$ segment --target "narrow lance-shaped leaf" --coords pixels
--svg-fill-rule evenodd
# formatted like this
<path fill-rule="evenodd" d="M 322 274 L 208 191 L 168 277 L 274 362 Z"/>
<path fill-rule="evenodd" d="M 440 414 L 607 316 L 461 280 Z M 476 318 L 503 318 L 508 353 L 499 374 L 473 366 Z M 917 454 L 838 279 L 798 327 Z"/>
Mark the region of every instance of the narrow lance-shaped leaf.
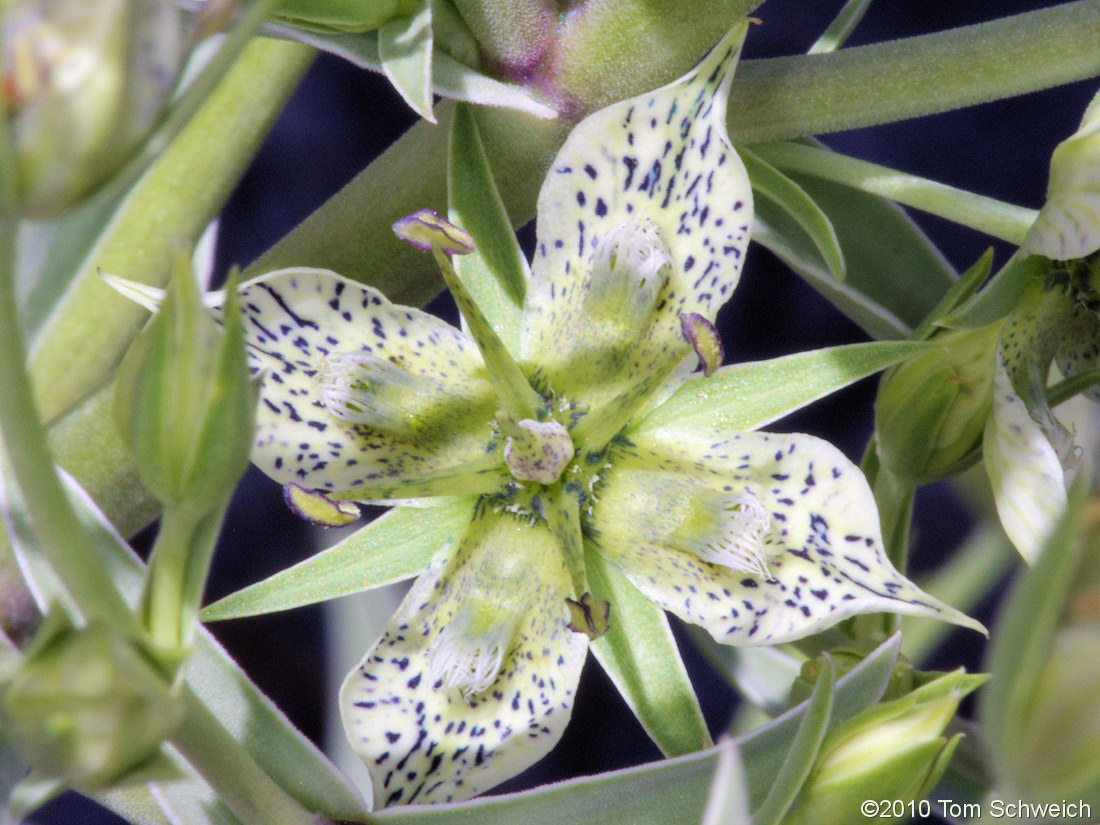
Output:
<path fill-rule="evenodd" d="M 519 246 L 490 169 L 473 108 L 461 104 L 456 107 L 452 123 L 448 169 L 449 212 L 451 221 L 462 227 L 474 240 L 475 250 L 454 260 L 455 270 L 509 351 L 517 353 L 522 310 L 529 273 L 527 263 Z"/>
<path fill-rule="evenodd" d="M 215 621 L 280 611 L 324 601 L 414 577 L 424 570 L 436 551 L 459 535 L 475 505 L 473 499 L 458 499 L 423 508 L 399 508 L 390 511 L 331 547 L 295 565 L 223 598 L 205 608 L 202 613 L 204 621 Z"/>
<path fill-rule="evenodd" d="M 756 194 L 768 199 L 790 216 L 806 232 L 837 284 L 842 284 L 846 277 L 846 267 L 842 250 L 831 220 L 802 187 L 747 148 L 741 146 L 739 153 L 746 166 Z"/>
<path fill-rule="evenodd" d="M 807 705 L 806 711 L 792 740 L 786 757 L 770 786 L 766 797 L 754 812 L 753 819 L 754 825 L 777 825 L 789 809 L 810 772 L 829 726 L 834 694 L 835 668 L 831 659 L 825 656 L 824 664 Z"/>
<path fill-rule="evenodd" d="M 635 588 L 620 571 L 595 552 L 586 553 L 590 585 L 596 598 L 608 600 L 614 606 L 608 633 L 594 642 L 592 650 L 647 732 L 666 756 L 682 755 L 708 747 L 711 743 L 702 713 L 664 612 Z"/>

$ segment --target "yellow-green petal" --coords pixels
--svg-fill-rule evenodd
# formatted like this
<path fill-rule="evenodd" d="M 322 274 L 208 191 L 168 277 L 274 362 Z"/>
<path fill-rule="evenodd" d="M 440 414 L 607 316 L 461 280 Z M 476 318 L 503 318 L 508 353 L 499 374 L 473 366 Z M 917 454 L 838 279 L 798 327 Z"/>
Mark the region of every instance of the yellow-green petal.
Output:
<path fill-rule="evenodd" d="M 375 646 L 346 678 L 341 694 L 341 710 L 349 740 L 371 773 L 375 810 L 390 805 L 458 801 L 483 792 L 537 761 L 556 744 L 568 721 L 589 638 L 568 628 L 570 613 L 566 601 L 572 594 L 571 581 L 557 541 L 545 526 L 482 510 L 476 515 L 467 532 L 453 547 L 444 548 L 414 585 Z"/>
<path fill-rule="evenodd" d="M 615 460 L 596 496 L 590 526 L 600 552 L 617 564 L 640 590 L 664 608 L 708 630 L 720 642 L 741 645 L 775 644 L 818 632 L 851 615 L 873 612 L 896 612 L 936 618 L 980 629 L 977 623 L 919 590 L 892 567 L 884 552 L 874 499 L 862 473 L 840 451 L 818 438 L 797 434 L 744 433 L 718 440 L 660 442 L 657 438 L 633 445 Z M 724 543 L 737 546 L 737 537 L 763 554 L 765 566 L 717 561 L 707 548 Z M 729 511 L 730 525 L 722 525 L 717 518 L 723 508 Z M 755 501 L 765 516 L 760 520 L 750 503 Z"/>
<path fill-rule="evenodd" d="M 735 28 L 691 73 L 669 86 L 600 110 L 582 122 L 572 133 L 553 163 L 538 200 L 538 236 L 525 309 L 522 352 L 551 390 L 598 406 L 656 373 L 664 376 L 691 354 L 691 347 L 682 337 L 680 313 L 695 313 L 711 321 L 737 283 L 752 223 L 752 196 L 745 169 L 729 142 L 724 123 L 727 92 L 745 31 L 744 23 Z"/>
<path fill-rule="evenodd" d="M 1028 234 L 1024 246 L 1028 251 L 1058 260 L 1083 258 L 1100 248 L 1100 96 L 1096 96 L 1087 107 L 1078 131 L 1059 144 L 1052 154 L 1046 201 Z"/>
<path fill-rule="evenodd" d="M 391 304 L 380 292 L 324 270 L 299 268 L 274 272 L 241 285 L 241 301 L 252 369 L 263 375 L 252 460 L 266 473 L 282 483 L 344 494 L 363 489 L 363 500 L 370 500 L 369 486 L 405 480 L 473 461 L 484 455 L 497 402 L 475 344 L 455 328 L 419 310 Z"/>

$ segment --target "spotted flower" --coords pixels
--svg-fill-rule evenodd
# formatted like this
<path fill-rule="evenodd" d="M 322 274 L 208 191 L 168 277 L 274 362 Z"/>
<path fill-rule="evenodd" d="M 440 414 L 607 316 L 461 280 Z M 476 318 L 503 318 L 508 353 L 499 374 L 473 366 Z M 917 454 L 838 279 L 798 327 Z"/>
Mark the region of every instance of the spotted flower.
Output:
<path fill-rule="evenodd" d="M 994 493 L 998 514 L 1008 535 L 1025 559 L 1034 562 L 1066 504 L 1066 472 L 1074 470 L 1081 456 L 1072 432 L 1055 417 L 1046 389 L 1052 363 L 1068 380 L 1100 369 L 1100 175 L 1100 94 L 1087 106 L 1079 129 L 1056 147 L 1051 160 L 1047 199 L 1028 233 L 1023 252 L 1044 258 L 1038 279 L 1030 284 L 1002 325 L 995 363 L 992 410 L 984 432 L 984 460 Z M 1085 396 L 1100 404 L 1100 392 L 1094 384 Z"/>
<path fill-rule="evenodd" d="M 892 611 L 976 624 L 917 589 L 891 566 L 884 553 L 874 500 L 860 470 L 829 444 L 810 436 L 730 431 L 722 424 L 686 426 L 691 407 L 714 381 L 716 404 L 736 405 L 741 391 L 722 383 L 721 348 L 712 322 L 737 283 L 753 220 L 750 183 L 724 129 L 726 94 L 745 28 L 742 24 L 681 81 L 593 114 L 575 129 L 553 163 L 538 201 L 537 246 L 519 300 L 475 300 L 460 273 L 474 244 L 462 229 L 427 211 L 397 222 L 398 235 L 434 254 L 464 319 L 461 330 L 419 310 L 392 304 L 376 290 L 322 270 L 277 271 L 242 285 L 241 300 L 255 368 L 264 372 L 253 461 L 286 486 L 294 506 L 325 522 L 350 518 L 348 503 L 370 501 L 458 509 L 462 519 L 414 584 L 380 638 L 342 685 L 341 704 L 347 735 L 371 773 L 375 806 L 460 800 L 484 791 L 527 767 L 551 749 L 567 724 L 583 661 L 590 648 L 637 711 L 641 703 L 616 646 L 668 645 L 672 659 L 662 676 L 682 671 L 662 608 L 732 645 L 766 645 L 797 639 L 858 613 Z M 659 618 L 652 636 L 624 640 L 621 625 L 641 604 Z M 697 732 L 675 748 L 690 751 L 710 744 L 693 695 L 683 714 L 698 719 Z M 515 325 L 502 322 L 501 306 L 512 306 Z"/>

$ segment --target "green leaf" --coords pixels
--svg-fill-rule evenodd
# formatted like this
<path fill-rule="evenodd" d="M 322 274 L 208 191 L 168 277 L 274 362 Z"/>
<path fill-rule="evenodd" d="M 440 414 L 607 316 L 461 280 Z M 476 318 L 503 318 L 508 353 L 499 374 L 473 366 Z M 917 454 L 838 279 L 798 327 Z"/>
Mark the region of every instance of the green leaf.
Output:
<path fill-rule="evenodd" d="M 831 52 L 842 46 L 850 34 L 862 19 L 870 5 L 871 0 L 848 0 L 829 26 L 808 50 L 807 54 L 817 54 Z"/>
<path fill-rule="evenodd" d="M 521 316 L 529 271 L 493 178 L 473 110 L 465 104 L 457 104 L 452 122 L 448 168 L 449 218 L 469 233 L 476 245 L 474 253 L 455 257 L 454 264 L 457 273 L 509 352 L 518 353 Z"/>
<path fill-rule="evenodd" d="M 875 338 L 908 338 L 955 281 L 954 272 L 934 246 L 901 208 L 882 198 L 839 184 L 794 173 L 787 173 L 826 214 L 835 228 L 846 265 L 847 279 L 839 286 L 821 264 L 818 252 L 799 225 L 788 214 L 764 198 L 757 206 L 756 225 L 753 237 L 787 263 L 815 289 Z"/>
<path fill-rule="evenodd" d="M 592 650 L 649 735 L 666 756 L 676 756 L 700 750 L 712 744 L 698 701 L 682 661 L 665 613 L 631 584 L 620 570 L 596 552 L 589 551 L 585 553 L 589 585 L 595 597 L 610 602 L 612 609 L 609 631 L 593 643 Z"/>
<path fill-rule="evenodd" d="M 743 363 L 722 368 L 710 377 L 696 376 L 688 379 L 675 394 L 640 422 L 632 426 L 631 431 L 668 434 L 683 431 L 741 432 L 760 428 L 830 393 L 925 350 L 932 345 L 921 342 L 875 342 L 827 348 L 764 361 Z"/>
<path fill-rule="evenodd" d="M 745 147 L 739 147 L 738 152 L 749 174 L 758 205 L 761 196 L 786 213 L 807 235 L 837 284 L 842 284 L 846 276 L 844 257 L 834 228 L 829 218 L 802 187 Z"/>
<path fill-rule="evenodd" d="M 717 748 L 717 764 L 701 825 L 752 825 L 752 819 L 748 804 L 748 791 L 745 781 L 744 771 L 737 747 L 731 738 L 721 741 Z"/>
<path fill-rule="evenodd" d="M 539 101 L 531 91 L 519 85 L 502 82 L 475 70 L 439 48 L 437 44 L 431 56 L 432 76 L 432 90 L 443 97 L 488 106 L 502 107 L 526 113 L 541 119 L 554 119 L 558 114 L 553 108 Z M 359 67 L 377 71 L 382 70 L 378 32 L 329 34 L 305 32 L 270 25 L 265 31 L 272 36 L 307 44 L 346 60 Z M 430 174 L 439 174 L 431 169 Z"/>
<path fill-rule="evenodd" d="M 394 17 L 408 14 L 407 0 L 282 0 L 274 17 L 288 24 L 319 32 L 362 31 L 374 29 Z"/>
<path fill-rule="evenodd" d="M 436 123 L 433 111 L 432 80 L 433 40 L 431 26 L 431 0 L 420 0 L 418 11 L 409 17 L 393 19 L 382 24 L 378 31 L 379 58 L 383 72 L 412 109 L 428 121 Z"/>
<path fill-rule="evenodd" d="M 264 772 L 307 810 L 322 811 L 335 819 L 360 819 L 367 815 L 361 799 L 323 754 L 293 727 L 282 713 L 261 693 L 209 633 L 200 628 L 187 669 L 187 685 L 196 697 L 191 704 L 203 703 L 203 712 L 214 714 L 233 740 L 237 741 Z M 93 501 L 66 477 L 69 495 L 86 529 L 90 530 L 99 559 L 131 606 L 137 604 L 145 577 L 144 566 L 96 509 Z M 38 603 L 43 607 L 59 598 L 73 603 L 34 542 L 17 540 L 27 532 L 17 524 L 25 517 L 10 488 L 3 491 L 2 511 L 10 526 L 14 549 Z"/>
<path fill-rule="evenodd" d="M 808 703 L 802 703 L 766 725 L 742 737 L 738 741 L 745 767 L 753 808 L 760 805 L 786 757 L 789 746 L 807 710 Z M 896 662 L 901 640 L 900 634 L 895 634 L 880 645 L 858 665 L 837 681 L 827 730 L 831 730 L 877 702 L 885 691 Z"/>
<path fill-rule="evenodd" d="M 831 659 L 826 656 L 820 673 L 797 730 L 789 746 L 786 757 L 771 783 L 766 797 L 753 814 L 753 825 L 777 825 L 789 809 L 810 772 L 828 730 L 834 694 L 835 667 Z"/>
<path fill-rule="evenodd" d="M 407 507 L 395 508 L 326 550 L 270 577 L 225 597 L 202 610 L 203 621 L 214 621 L 286 610 L 331 599 L 414 577 L 424 569 L 436 551 L 455 536 L 471 515 L 474 499 L 462 498 L 444 502 L 432 507 Z"/>
<path fill-rule="evenodd" d="M 1034 566 L 1016 581 L 999 617 L 985 667 L 993 676 L 984 694 L 980 709 L 980 717 L 988 740 L 989 750 L 1000 774 L 1017 775 L 1023 767 L 1009 765 L 1012 755 L 1029 752 L 1017 740 L 1028 728 L 1027 719 L 1035 686 L 1041 676 L 1070 591 L 1078 583 L 1075 575 L 1081 555 L 1080 531 L 1084 525 L 1086 497 L 1083 493 L 1084 485 L 1077 485 L 1070 492 L 1065 511 L 1054 527 Z"/>

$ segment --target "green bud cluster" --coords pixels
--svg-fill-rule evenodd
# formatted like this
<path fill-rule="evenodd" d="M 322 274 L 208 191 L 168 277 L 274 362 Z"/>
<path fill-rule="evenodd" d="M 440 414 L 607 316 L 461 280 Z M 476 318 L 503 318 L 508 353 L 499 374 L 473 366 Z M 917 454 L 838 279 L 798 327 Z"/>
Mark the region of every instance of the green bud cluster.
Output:
<path fill-rule="evenodd" d="M 883 465 L 901 478 L 921 483 L 937 480 L 955 473 L 979 444 L 992 404 L 993 365 L 1000 327 L 999 322 L 976 330 L 955 330 L 939 333 L 932 340 L 940 345 L 893 368 L 883 377 L 875 407 L 875 416 L 878 453 Z"/>

